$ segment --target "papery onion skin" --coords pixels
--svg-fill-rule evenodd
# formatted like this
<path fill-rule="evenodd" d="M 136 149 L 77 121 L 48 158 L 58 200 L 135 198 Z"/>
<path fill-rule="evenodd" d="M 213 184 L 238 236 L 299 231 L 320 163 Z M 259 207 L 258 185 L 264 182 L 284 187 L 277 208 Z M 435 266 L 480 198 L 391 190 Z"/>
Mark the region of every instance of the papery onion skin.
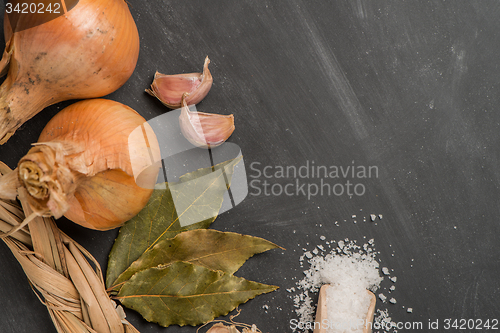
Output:
<path fill-rule="evenodd" d="M 36 189 L 30 191 L 31 184 L 24 180 L 29 177 L 21 175 L 28 173 L 35 174 L 26 167 L 32 168 L 32 162 L 39 166 L 37 172 L 47 179 L 50 195 L 30 198 L 30 203 L 34 209 L 45 214 L 49 213 L 57 218 L 62 215 L 74 222 L 88 228 L 100 230 L 106 230 L 118 227 L 138 213 L 147 203 L 152 193 L 159 167 L 160 153 L 154 132 L 140 115 L 132 109 L 120 103 L 103 99 L 94 99 L 78 102 L 69 106 L 54 116 L 41 133 L 38 143 L 17 165 L 21 183 L 28 188 L 28 193 L 38 193 Z M 147 141 L 130 140 L 131 134 L 137 129 L 147 134 Z M 149 170 L 146 178 L 142 177 L 142 186 L 136 184 L 137 170 Z M 41 148 L 48 150 L 40 155 Z"/>
<path fill-rule="evenodd" d="M 119 169 L 104 171 L 92 177 L 84 179 L 75 192 L 74 198 L 69 201 L 70 209 L 63 215 L 70 220 L 78 224 L 91 229 L 104 230 L 112 229 L 121 225 L 135 216 L 147 203 L 153 190 L 143 188 L 136 185 L 134 178 Z M 110 195 L 114 197 L 114 200 L 109 200 Z"/>
<path fill-rule="evenodd" d="M 55 103 L 71 99 L 82 99 L 100 97 L 115 91 L 125 83 L 135 70 L 139 52 L 139 37 L 137 29 L 125 0 L 80 0 L 76 6 L 64 15 L 38 26 L 13 33 L 5 16 L 5 38 L 7 46 L 0 66 L 9 66 L 7 78 L 0 88 L 0 144 L 5 143 L 21 125 L 44 108 Z"/>

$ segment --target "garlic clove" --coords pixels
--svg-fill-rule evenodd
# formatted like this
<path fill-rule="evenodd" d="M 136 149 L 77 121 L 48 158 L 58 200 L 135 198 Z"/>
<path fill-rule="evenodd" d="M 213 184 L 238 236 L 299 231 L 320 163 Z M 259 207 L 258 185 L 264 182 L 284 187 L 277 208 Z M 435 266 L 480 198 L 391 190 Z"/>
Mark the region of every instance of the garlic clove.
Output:
<path fill-rule="evenodd" d="M 151 89 L 146 89 L 146 92 L 160 100 L 166 106 L 173 109 L 180 108 L 182 104 L 183 93 L 188 93 L 187 100 L 187 104 L 198 104 L 208 93 L 211 88 L 213 81 L 212 76 L 208 68 L 210 61 L 207 55 L 204 65 L 203 73 L 193 73 L 185 74 L 167 75 L 156 72 L 153 83 L 151 85 Z"/>
<path fill-rule="evenodd" d="M 179 122 L 181 130 L 185 138 L 194 145 L 201 148 L 211 148 L 219 146 L 229 138 L 235 129 L 233 115 L 222 115 L 190 111 L 186 100 L 187 94 L 184 94 L 182 101 L 182 106 L 181 113 L 179 117 Z"/>

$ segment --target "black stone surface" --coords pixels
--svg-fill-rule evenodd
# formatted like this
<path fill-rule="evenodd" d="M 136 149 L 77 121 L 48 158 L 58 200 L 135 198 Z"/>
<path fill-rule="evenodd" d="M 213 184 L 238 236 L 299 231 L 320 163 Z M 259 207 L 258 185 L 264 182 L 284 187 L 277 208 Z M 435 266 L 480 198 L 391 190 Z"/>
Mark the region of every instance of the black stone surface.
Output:
<path fill-rule="evenodd" d="M 288 292 L 304 275 L 298 261 L 305 249 L 310 250 L 328 240 L 356 240 L 360 245 L 373 238 L 381 265 L 397 276 L 396 289 L 389 294 L 391 283 L 386 276 L 380 292 L 397 300 L 396 304 L 378 302 L 377 309 L 388 310 L 394 322 L 422 322 L 426 333 L 429 321 L 439 321 L 439 331 L 444 331 L 445 319 L 500 319 L 499 240 L 500 159 L 500 62 L 500 4 L 496 1 L 315 1 L 220 1 L 150 1 L 128 0 L 142 39 L 138 66 L 128 82 L 108 98 L 127 104 L 149 120 L 166 112 L 164 105 L 145 93 L 155 72 L 176 73 L 199 71 L 206 55 L 210 56 L 214 85 L 206 99 L 197 106 L 201 111 L 235 115 L 236 130 L 229 141 L 242 148 L 249 184 L 249 195 L 240 205 L 218 217 L 212 228 L 263 237 L 285 247 L 286 251 L 274 250 L 251 258 L 235 275 L 281 287 L 278 291 L 260 296 L 241 306 L 238 321 L 256 324 L 264 332 L 291 332 L 290 321 L 297 318 L 291 297 L 298 293 Z M 56 333 L 45 308 L 33 293 L 20 267 L 4 244 L 0 244 L 0 333 L 41 332 Z M 268 178 L 258 173 L 266 167 L 308 165 L 377 168 L 378 174 L 368 178 L 350 177 Z M 14 167 L 36 139 L 47 121 L 71 101 L 49 107 L 24 125 L 8 143 L 0 147 L 0 159 Z M 100 232 L 85 230 L 61 218 L 57 224 L 90 251 L 105 269 L 108 254 L 118 231 Z M 311 189 L 322 184 L 360 184 L 353 196 L 322 193 L 309 198 L 298 191 L 276 195 L 281 186 L 298 181 Z M 145 321 L 133 311 L 127 311 L 128 318 L 142 333 L 163 332 L 195 332 L 197 328 L 172 326 L 166 329 Z M 275 194 L 264 195 L 264 180 L 274 187 Z M 370 214 L 383 215 L 371 223 Z M 457 333 L 471 330 L 451 329 Z"/>

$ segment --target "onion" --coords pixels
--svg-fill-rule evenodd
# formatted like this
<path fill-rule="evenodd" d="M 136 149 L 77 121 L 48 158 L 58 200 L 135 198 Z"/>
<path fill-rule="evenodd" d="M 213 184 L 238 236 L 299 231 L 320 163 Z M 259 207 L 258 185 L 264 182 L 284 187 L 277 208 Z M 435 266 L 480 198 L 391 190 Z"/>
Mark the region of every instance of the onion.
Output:
<path fill-rule="evenodd" d="M 136 65 L 139 51 L 139 38 L 136 25 L 124 0 L 80 0 L 76 6 L 65 14 L 47 22 L 29 29 L 21 30 L 17 27 L 29 25 L 26 21 L 37 19 L 36 14 L 26 14 L 20 17 L 16 27 L 10 27 L 6 15 L 4 28 L 6 44 L 6 48 L 0 64 L 0 71 L 4 74 L 8 71 L 6 79 L 0 88 L 0 144 L 5 143 L 21 125 L 44 108 L 55 103 L 71 99 L 82 99 L 100 97 L 115 91 L 125 83 L 131 75 Z"/>
<path fill-rule="evenodd" d="M 102 99 L 93 99 L 78 102 L 65 108 L 53 117 L 42 131 L 38 141 L 19 162 L 16 170 L 19 183 L 28 190 L 30 207 L 39 215 L 50 215 L 58 218 L 63 215 L 74 222 L 88 228 L 103 230 L 111 229 L 119 226 L 137 214 L 147 203 L 152 193 L 159 169 L 160 152 L 156 137 L 152 129 L 139 114 L 132 109 L 118 102 Z M 9 193 L 3 190 L 0 183 L 0 193 Z"/>

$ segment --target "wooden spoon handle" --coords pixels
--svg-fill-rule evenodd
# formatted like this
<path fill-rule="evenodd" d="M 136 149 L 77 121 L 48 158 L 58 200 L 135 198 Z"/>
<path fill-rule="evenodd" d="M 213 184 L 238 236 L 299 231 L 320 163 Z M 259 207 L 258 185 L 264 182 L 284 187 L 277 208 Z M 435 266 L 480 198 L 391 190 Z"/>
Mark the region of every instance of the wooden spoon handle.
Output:
<path fill-rule="evenodd" d="M 326 333 L 327 327 L 329 326 L 327 309 L 326 292 L 330 285 L 326 284 L 321 287 L 320 289 L 317 308 L 315 321 L 314 324 L 314 329 L 313 333 Z M 376 296 L 371 292 L 367 290 L 367 294 L 368 293 L 371 300 L 370 303 L 365 321 L 365 326 L 362 333 L 372 333 L 372 328 L 374 315 L 376 303 Z"/>

